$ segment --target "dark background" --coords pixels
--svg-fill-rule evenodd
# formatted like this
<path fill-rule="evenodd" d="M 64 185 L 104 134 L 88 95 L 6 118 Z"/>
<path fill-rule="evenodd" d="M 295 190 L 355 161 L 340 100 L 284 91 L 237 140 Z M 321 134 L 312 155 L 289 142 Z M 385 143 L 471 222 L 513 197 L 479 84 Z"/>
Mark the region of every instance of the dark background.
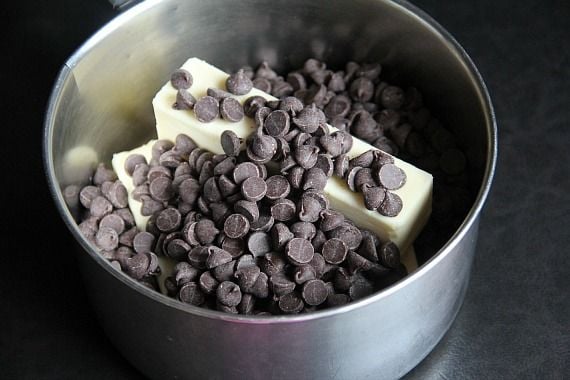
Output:
<path fill-rule="evenodd" d="M 570 141 L 570 2 L 563 0 L 463 0 L 459 1 L 415 0 L 415 4 L 429 13 L 456 37 L 476 63 L 487 83 L 496 108 L 499 128 L 499 157 L 494 185 L 482 216 L 479 242 L 470 285 L 463 307 L 448 333 L 432 353 L 409 375 L 408 379 L 570 379 L 570 236 L 568 224 L 570 213 L 570 169 L 568 149 Z M 0 166 L 2 175 L 0 277 L 0 379 L 139 379 L 143 377 L 109 343 L 93 316 L 70 249 L 71 241 L 49 195 L 41 160 L 42 123 L 49 93 L 60 66 L 77 47 L 115 14 L 106 1 L 53 0 L 49 1 L 18 1 L 3 9 L 2 36 L 2 107 L 3 155 Z"/>

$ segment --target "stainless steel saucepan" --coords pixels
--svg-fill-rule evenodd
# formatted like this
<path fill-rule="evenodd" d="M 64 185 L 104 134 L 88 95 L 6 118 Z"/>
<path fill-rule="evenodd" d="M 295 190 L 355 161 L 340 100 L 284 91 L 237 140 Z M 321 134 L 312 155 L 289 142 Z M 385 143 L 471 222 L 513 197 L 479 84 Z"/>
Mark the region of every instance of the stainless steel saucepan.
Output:
<path fill-rule="evenodd" d="M 407 373 L 433 349 L 452 323 L 462 303 L 468 283 L 476 245 L 479 217 L 492 181 L 497 152 L 496 125 L 492 105 L 484 83 L 472 61 L 454 38 L 430 17 L 406 1 L 373 0 L 285 1 L 249 0 L 149 0 L 132 7 L 112 20 L 75 52 L 63 66 L 54 87 L 45 122 L 44 158 L 51 190 L 62 217 L 78 243 L 77 254 L 93 307 L 111 341 L 138 370 L 153 379 L 395 379 Z M 382 62 L 385 67 L 421 89 L 434 112 L 467 144 L 466 148 L 477 197 L 460 227 L 438 252 L 411 275 L 382 292 L 342 307 L 295 316 L 257 317 L 230 315 L 183 304 L 140 285 L 115 269 L 82 237 L 63 199 L 62 188 L 70 182 L 82 180 L 82 165 L 97 160 L 109 161 L 113 152 L 130 149 L 154 136 L 154 122 L 151 99 L 175 68 L 194 55 L 228 71 L 264 59 L 281 70 L 300 66 L 305 59 L 314 55 L 336 65 L 351 60 Z"/>

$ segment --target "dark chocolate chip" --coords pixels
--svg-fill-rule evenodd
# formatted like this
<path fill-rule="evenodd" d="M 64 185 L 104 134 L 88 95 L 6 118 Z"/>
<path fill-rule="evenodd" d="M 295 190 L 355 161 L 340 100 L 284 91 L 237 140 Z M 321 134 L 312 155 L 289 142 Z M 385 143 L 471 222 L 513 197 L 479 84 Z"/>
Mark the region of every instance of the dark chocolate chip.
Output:
<path fill-rule="evenodd" d="M 125 230 L 125 222 L 120 216 L 113 213 L 114 214 L 109 214 L 103 217 L 100 222 L 99 224 L 99 228 L 107 227 L 111 228 L 116 231 L 118 235 L 121 235 Z"/>
<path fill-rule="evenodd" d="M 238 122 L 243 119 L 244 115 L 244 111 L 242 105 L 234 98 L 227 97 L 222 99 L 219 104 L 220 108 L 220 114 L 223 119 L 232 122 Z"/>
<path fill-rule="evenodd" d="M 153 159 L 157 159 L 165 152 L 172 149 L 174 145 L 171 141 L 163 139 L 161 139 L 156 141 L 153 145 L 151 149 Z"/>
<path fill-rule="evenodd" d="M 310 280 L 316 279 L 316 272 L 314 268 L 310 265 L 308 264 L 304 264 L 306 265 L 300 265 L 295 267 L 293 271 L 293 278 L 296 283 L 300 285 Z"/>
<path fill-rule="evenodd" d="M 246 179 L 251 177 L 255 177 L 259 176 L 259 169 L 254 163 L 250 162 L 243 162 L 238 164 L 232 173 L 234 182 L 239 185 Z"/>
<path fill-rule="evenodd" d="M 184 69 L 176 69 L 171 75 L 170 81 L 172 86 L 176 89 L 188 89 L 192 86 L 193 82 L 193 77 L 191 73 Z"/>
<path fill-rule="evenodd" d="M 210 271 L 204 271 L 200 276 L 198 282 L 200 288 L 204 294 L 209 295 L 215 294 L 217 288 L 219 284 L 219 281 L 214 277 Z"/>
<path fill-rule="evenodd" d="M 369 79 L 365 77 L 360 77 L 354 80 L 353 80 L 350 86 L 350 94 L 353 100 L 359 102 L 363 102 L 361 103 L 368 102 L 373 97 L 374 93 L 374 86 L 373 82 Z"/>
<path fill-rule="evenodd" d="M 316 279 L 305 282 L 302 288 L 302 297 L 305 302 L 310 305 L 315 306 L 319 305 L 325 302 L 328 296 L 328 290 L 325 284 L 322 280 Z"/>
<path fill-rule="evenodd" d="M 252 83 L 253 87 L 267 93 L 271 93 L 272 88 L 271 81 L 266 78 L 259 77 L 252 80 Z"/>
<path fill-rule="evenodd" d="M 97 246 L 103 250 L 108 251 L 115 250 L 118 246 L 119 242 L 119 238 L 118 234 L 116 230 L 112 228 L 107 226 L 99 227 L 99 229 L 95 235 L 95 242 Z"/>
<path fill-rule="evenodd" d="M 280 310 L 287 314 L 294 314 L 298 313 L 302 311 L 304 306 L 303 299 L 295 292 L 290 292 L 279 297 L 278 305 Z"/>
<path fill-rule="evenodd" d="M 290 118 L 289 114 L 285 111 L 281 110 L 275 110 L 270 113 L 265 119 L 263 127 L 267 134 L 274 137 L 283 136 L 289 131 L 290 125 Z"/>
<path fill-rule="evenodd" d="M 111 169 L 107 169 L 103 163 L 100 163 L 97 167 L 93 176 L 92 180 L 94 185 L 99 186 L 108 181 L 113 182 L 117 180 L 117 176 L 115 172 Z"/>
<path fill-rule="evenodd" d="M 242 294 L 240 289 L 238 285 L 230 281 L 224 281 L 219 284 L 216 290 L 216 294 L 217 300 L 221 303 L 226 306 L 237 306 L 241 302 Z"/>
<path fill-rule="evenodd" d="M 141 154 L 130 154 L 125 161 L 124 166 L 124 168 L 128 175 L 132 176 L 135 169 L 137 165 L 142 164 L 147 164 L 146 157 Z"/>
<path fill-rule="evenodd" d="M 178 229 L 180 227 L 182 216 L 178 210 L 172 207 L 168 207 L 160 212 L 159 213 L 156 220 L 156 225 L 159 230 L 163 232 L 171 232 Z"/>
<path fill-rule="evenodd" d="M 232 214 L 225 220 L 224 225 L 224 232 L 227 236 L 231 238 L 236 239 L 243 237 L 249 232 L 250 224 L 248 219 L 244 215 L 238 214 Z"/>
<path fill-rule="evenodd" d="M 381 99 L 381 103 L 384 108 L 391 109 L 400 109 L 403 105 L 405 101 L 405 94 L 403 90 L 399 87 L 395 86 L 387 86 L 382 92 Z"/>
<path fill-rule="evenodd" d="M 153 199 L 160 201 L 168 201 L 174 194 L 172 186 L 172 180 L 167 177 L 161 176 L 156 178 L 150 182 L 149 187 L 149 191 Z"/>
<path fill-rule="evenodd" d="M 307 88 L 307 84 L 305 78 L 301 73 L 297 72 L 292 72 L 287 74 L 287 82 L 290 83 L 293 88 L 294 91 L 301 90 L 303 90 Z"/>
<path fill-rule="evenodd" d="M 188 282 L 183 285 L 180 289 L 178 295 L 178 299 L 183 302 L 193 305 L 198 306 L 202 305 L 205 301 L 205 297 L 204 293 L 200 289 L 199 285 L 194 282 Z"/>
<path fill-rule="evenodd" d="M 291 232 L 293 233 L 296 238 L 301 238 L 310 241 L 315 237 L 316 233 L 316 228 L 314 224 L 308 222 L 304 222 L 300 221 L 300 222 L 293 223 L 290 227 Z"/>
<path fill-rule="evenodd" d="M 328 177 L 321 169 L 316 167 L 309 168 L 311 169 L 305 171 L 303 181 L 303 187 L 302 185 L 303 190 L 307 190 L 311 189 L 321 191 L 325 188 L 327 181 Z"/>
<path fill-rule="evenodd" d="M 254 285 L 251 290 L 251 294 L 258 298 L 267 298 L 269 294 L 269 282 L 268 275 L 265 273 L 261 272 L 258 277 Z"/>
<path fill-rule="evenodd" d="M 271 94 L 276 97 L 280 98 L 288 96 L 292 94 L 294 90 L 292 86 L 287 82 L 282 79 L 277 79 L 272 82 Z"/>
<path fill-rule="evenodd" d="M 205 123 L 211 122 L 219 116 L 219 104 L 217 100 L 213 97 L 209 96 L 204 96 L 197 100 L 194 106 L 194 112 L 196 117 L 198 121 Z"/>
<path fill-rule="evenodd" d="M 232 255 L 228 252 L 222 249 L 215 246 L 208 246 L 208 256 L 205 263 L 206 264 L 206 268 L 211 269 L 227 263 L 232 261 Z"/>
<path fill-rule="evenodd" d="M 271 215 L 276 221 L 285 222 L 290 220 L 294 218 L 296 214 L 296 206 L 294 202 L 289 199 L 280 199 L 276 201 L 271 207 Z"/>
<path fill-rule="evenodd" d="M 296 265 L 300 265 L 309 263 L 312 259 L 314 254 L 314 249 L 312 245 L 308 240 L 300 238 L 293 238 L 286 244 L 285 251 L 287 257 L 292 263 Z"/>
<path fill-rule="evenodd" d="M 274 274 L 269 277 L 269 281 L 271 285 L 271 288 L 274 294 L 279 297 L 292 292 L 295 288 L 296 284 L 287 277 L 285 273 L 279 272 Z"/>
<path fill-rule="evenodd" d="M 382 215 L 390 217 L 394 217 L 399 214 L 403 207 L 403 203 L 401 198 L 396 194 L 389 191 L 386 191 L 384 200 L 378 210 Z"/>
<path fill-rule="evenodd" d="M 206 269 L 206 261 L 209 255 L 208 247 L 202 246 L 197 246 L 193 248 L 188 252 L 188 262 L 194 267 L 198 269 Z"/>
<path fill-rule="evenodd" d="M 282 255 L 274 252 L 269 252 L 263 256 L 263 257 L 260 261 L 260 265 L 261 271 L 271 277 L 275 274 L 284 272 L 287 263 Z"/>
<path fill-rule="evenodd" d="M 219 231 L 216 227 L 213 221 L 209 219 L 204 218 L 196 222 L 195 231 L 196 237 L 198 241 L 202 244 L 211 244 L 214 240 Z"/>
<path fill-rule="evenodd" d="M 400 252 L 398 246 L 394 243 L 390 241 L 384 243 L 380 248 L 380 253 L 379 258 L 382 264 L 389 268 L 395 269 L 400 266 Z"/>
<path fill-rule="evenodd" d="M 236 73 L 231 74 L 226 81 L 226 87 L 229 92 L 236 95 L 244 95 L 251 91 L 253 84 L 250 78 L 245 74 L 243 69 L 239 69 Z"/>
<path fill-rule="evenodd" d="M 290 184 L 288 180 L 284 176 L 280 175 L 275 175 L 268 178 L 266 182 L 267 190 L 265 196 L 268 199 L 273 201 L 279 199 L 284 198 L 288 196 L 290 192 Z"/>
<path fill-rule="evenodd" d="M 315 104 L 311 104 L 311 105 L 301 110 L 297 116 L 293 118 L 294 124 L 303 132 L 310 133 L 314 133 L 317 129 L 320 124 L 326 122 L 326 117 L 323 112 L 317 108 Z"/>
<path fill-rule="evenodd" d="M 189 110 L 193 109 L 196 103 L 196 99 L 190 92 L 185 89 L 179 89 L 176 94 L 176 98 L 175 102 L 172 106 L 173 109 L 178 110 Z"/>
<path fill-rule="evenodd" d="M 103 196 L 99 195 L 94 198 L 90 203 L 89 212 L 90 210 L 91 215 L 97 218 L 100 218 L 112 212 L 113 211 L 113 207 L 112 203 Z"/>
<path fill-rule="evenodd" d="M 246 99 L 243 105 L 245 115 L 252 118 L 254 117 L 256 113 L 259 108 L 265 107 L 266 103 L 266 99 L 261 96 L 257 95 L 258 96 L 252 96 Z"/>
<path fill-rule="evenodd" d="M 252 266 L 247 266 L 239 269 L 235 272 L 234 276 L 236 279 L 241 290 L 245 293 L 251 293 L 252 290 L 261 272 L 259 267 L 254 265 L 250 265 Z"/>
<path fill-rule="evenodd" d="M 265 232 L 261 231 L 257 231 L 249 235 L 247 239 L 247 247 L 250 253 L 257 257 L 262 256 L 271 251 L 271 238 L 269 234 Z"/>
<path fill-rule="evenodd" d="M 314 223 L 318 221 L 322 208 L 321 203 L 316 199 L 312 197 L 308 196 L 306 197 L 302 197 L 297 206 L 298 216 L 299 220 L 305 222 L 309 222 Z"/>
<path fill-rule="evenodd" d="M 242 299 L 240 303 L 237 307 L 238 312 L 241 314 L 248 315 L 252 315 L 255 308 L 256 301 L 256 297 L 251 294 L 242 294 Z"/>
<path fill-rule="evenodd" d="M 406 175 L 404 171 L 400 168 L 394 164 L 386 164 L 379 169 L 378 178 L 381 185 L 388 190 L 396 190 L 400 188 L 405 185 L 406 179 Z"/>
<path fill-rule="evenodd" d="M 302 187 L 305 170 L 300 166 L 295 166 L 291 168 L 290 167 L 287 177 L 291 187 L 295 189 L 299 189 Z"/>
<path fill-rule="evenodd" d="M 267 186 L 265 182 L 262 178 L 258 177 L 250 177 L 242 182 L 241 187 L 241 192 L 245 199 L 249 201 L 256 202 L 261 200 L 266 194 L 267 190 Z"/>
<path fill-rule="evenodd" d="M 360 230 L 356 227 L 350 224 L 345 222 L 340 226 L 332 230 L 328 234 L 328 238 L 337 238 L 341 240 L 345 243 L 349 250 L 357 249 L 360 244 L 362 240 L 362 235 Z"/>
<path fill-rule="evenodd" d="M 328 240 L 323 244 L 322 251 L 322 256 L 327 263 L 339 265 L 345 260 L 348 252 L 348 248 L 344 241 L 337 238 L 333 238 Z"/>
<path fill-rule="evenodd" d="M 378 186 L 372 186 L 365 184 L 360 188 L 363 194 L 365 207 L 369 210 L 374 210 L 378 209 L 384 200 L 386 191 L 382 187 Z"/>
<path fill-rule="evenodd" d="M 166 248 L 164 254 L 169 257 L 176 260 L 184 260 L 187 256 L 188 252 L 190 251 L 191 247 L 187 242 L 179 238 L 174 238 L 167 243 Z"/>

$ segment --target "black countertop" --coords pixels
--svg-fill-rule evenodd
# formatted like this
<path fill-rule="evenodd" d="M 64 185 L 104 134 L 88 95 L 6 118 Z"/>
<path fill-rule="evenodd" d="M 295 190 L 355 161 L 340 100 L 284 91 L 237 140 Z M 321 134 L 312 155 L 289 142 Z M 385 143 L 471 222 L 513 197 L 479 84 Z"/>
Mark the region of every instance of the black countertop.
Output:
<path fill-rule="evenodd" d="M 436 348 L 407 378 L 412 379 L 559 379 L 570 378 L 570 210 L 570 39 L 570 3 L 564 0 L 456 0 L 415 0 L 415 4 L 429 13 L 461 43 L 475 62 L 487 83 L 496 109 L 499 128 L 499 157 L 494 184 L 482 216 L 477 252 L 469 290 L 455 323 Z M 4 13 L 2 84 L 9 87 L 2 97 L 4 145 L 9 148 L 2 161 L 2 274 L 0 278 L 0 379 L 62 379 L 72 378 L 139 379 L 143 376 L 125 360 L 105 337 L 92 313 L 70 249 L 72 242 L 48 192 L 41 161 L 42 123 L 49 93 L 61 64 L 85 40 L 115 14 L 105 0 L 76 1 L 55 0 L 48 2 L 14 2 Z"/>

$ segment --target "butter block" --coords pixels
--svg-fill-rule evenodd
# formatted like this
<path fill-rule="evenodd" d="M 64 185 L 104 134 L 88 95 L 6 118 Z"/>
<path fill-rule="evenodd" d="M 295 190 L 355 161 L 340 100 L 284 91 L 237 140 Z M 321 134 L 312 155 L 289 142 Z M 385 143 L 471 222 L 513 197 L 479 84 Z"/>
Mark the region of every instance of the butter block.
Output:
<path fill-rule="evenodd" d="M 362 195 L 351 191 L 342 179 L 334 177 L 329 180 L 324 190 L 331 203 L 331 207 L 341 212 L 361 228 L 369 229 L 383 239 L 395 242 L 403 253 L 409 248 L 427 221 L 431 212 L 431 203 L 433 179 L 430 174 L 394 157 L 395 164 L 406 172 L 407 180 L 405 186 L 393 192 L 401 197 L 403 204 L 401 212 L 395 217 L 386 217 L 375 211 L 368 210 L 364 207 Z M 174 110 L 172 106 L 176 99 L 176 89 L 168 82 L 162 87 L 153 100 L 158 138 L 174 141 L 177 135 L 182 133 L 191 137 L 200 147 L 215 153 L 223 153 L 220 141 L 220 136 L 224 130 L 231 130 L 245 140 L 255 129 L 255 121 L 247 117 L 236 123 L 229 122 L 220 118 L 208 123 L 199 122 L 192 111 Z M 198 58 L 191 58 L 181 66 L 193 75 L 193 84 L 189 91 L 197 99 L 205 95 L 208 88 L 225 89 L 225 84 L 228 74 Z M 354 137 L 354 144 L 348 155 L 352 158 L 366 151 L 376 148 Z M 256 95 L 262 96 L 269 100 L 276 100 L 274 96 L 253 88 L 249 94 L 234 97 L 243 104 L 248 97 Z M 331 132 L 337 130 L 329 125 Z"/>
<path fill-rule="evenodd" d="M 149 142 L 130 151 L 126 151 L 114 154 L 111 161 L 113 169 L 117 175 L 118 179 L 123 183 L 128 193 L 128 201 L 129 207 L 134 217 L 137 228 L 141 231 L 145 231 L 149 217 L 141 215 L 141 209 L 142 203 L 134 199 L 131 194 L 134 188 L 132 177 L 125 171 L 125 160 L 132 154 L 142 154 L 149 163 L 152 156 L 152 147 L 156 140 L 150 140 Z M 162 293 L 166 295 L 166 290 L 164 287 L 164 281 L 172 272 L 176 261 L 164 256 L 159 256 L 158 259 L 161 270 L 158 280 L 159 286 Z"/>

